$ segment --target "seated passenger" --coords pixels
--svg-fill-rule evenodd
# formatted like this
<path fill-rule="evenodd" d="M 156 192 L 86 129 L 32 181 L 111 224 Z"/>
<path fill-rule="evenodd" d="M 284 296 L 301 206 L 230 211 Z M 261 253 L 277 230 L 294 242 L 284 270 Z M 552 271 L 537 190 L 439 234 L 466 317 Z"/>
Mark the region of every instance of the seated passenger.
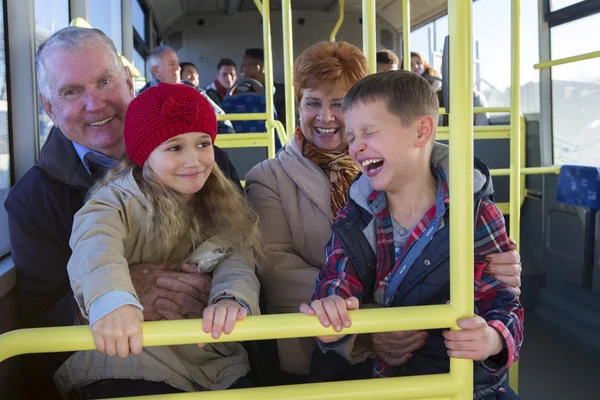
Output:
<path fill-rule="evenodd" d="M 264 88 L 265 83 L 264 62 L 264 50 L 261 48 L 250 48 L 245 50 L 241 66 L 241 72 L 245 78 L 255 79 Z M 273 93 L 273 104 L 278 120 L 285 124 L 286 119 L 285 100 L 285 88 L 284 83 L 274 82 Z"/>
<path fill-rule="evenodd" d="M 265 244 L 266 261 L 259 266 L 258 274 L 265 294 L 266 312 L 271 314 L 296 312 L 301 303 L 309 299 L 314 290 L 315 281 L 326 260 L 324 249 L 331 236 L 331 226 L 338 212 L 346 204 L 348 188 L 359 171 L 350 158 L 345 137 L 345 123 L 341 108 L 343 97 L 350 88 L 368 74 L 367 61 L 360 49 L 346 42 L 320 42 L 306 49 L 296 60 L 294 66 L 294 87 L 300 118 L 300 124 L 293 137 L 276 156 L 254 167 L 246 176 L 247 196 L 259 216 L 259 223 Z M 378 333 L 370 335 L 376 352 L 394 366 L 402 366 L 415 350 L 421 347 L 424 331 Z M 292 380 L 301 381 L 309 374 L 310 360 L 315 344 L 310 338 L 277 340 L 280 369 L 292 375 Z M 508 253 L 490 255 L 493 260 L 489 268 L 498 278 L 517 287 L 520 282 L 520 270 L 519 257 L 513 248 Z M 393 353 L 388 354 L 388 349 L 394 349 Z"/>
<path fill-rule="evenodd" d="M 444 304 L 450 300 L 449 249 L 449 207 L 447 147 L 434 144 L 439 107 L 436 95 L 424 79 L 411 72 L 393 71 L 369 76 L 354 86 L 345 96 L 343 106 L 350 156 L 363 174 L 350 187 L 348 204 L 338 214 L 332 237 L 326 249 L 327 262 L 319 274 L 311 304 L 299 307 L 306 315 L 316 315 L 324 327 L 332 327 L 337 333 L 352 324 L 347 311 L 367 307 L 397 307 Z M 510 245 L 505 229 L 503 216 L 490 198 L 493 192 L 489 171 L 484 163 L 475 158 L 474 184 L 475 242 L 474 259 L 475 299 L 475 317 L 458 319 L 459 331 L 428 330 L 425 347 L 415 352 L 403 368 L 395 368 L 367 347 L 360 336 L 342 334 L 318 337 L 319 350 L 314 352 L 312 369 L 317 380 L 419 375 L 449 372 L 449 357 L 474 360 L 474 398 L 479 399 L 517 398 L 506 384 L 507 369 L 518 359 L 523 337 L 523 310 L 515 294 L 485 271 L 489 254 L 508 250 Z"/>
<path fill-rule="evenodd" d="M 440 74 L 427 63 L 422 56 L 422 55 L 416 52 L 411 52 L 411 71 L 420 75 L 427 80 L 427 81 L 432 87 L 434 91 L 441 90 L 442 82 Z"/>
<path fill-rule="evenodd" d="M 236 65 L 234 61 L 230 59 L 225 58 L 220 60 L 217 66 L 217 73 L 215 81 L 205 88 L 207 94 L 216 104 L 221 105 L 221 103 L 228 91 L 235 82 L 237 78 Z"/>
<path fill-rule="evenodd" d="M 140 89 L 138 94 L 142 93 L 150 87 L 157 86 L 160 82 L 174 84 L 181 83 L 181 77 L 180 73 L 181 69 L 178 56 L 174 49 L 166 45 L 162 45 L 155 48 L 148 58 L 148 62 L 153 78 L 151 81 L 147 82 L 145 86 Z"/>
<path fill-rule="evenodd" d="M 75 213 L 83 206 L 86 193 L 107 168 L 117 164 L 125 154 L 123 131 L 126 110 L 134 95 L 133 82 L 128 68 L 123 66 L 113 42 L 100 30 L 68 27 L 56 32 L 39 47 L 36 56 L 37 79 L 40 102 L 54 125 L 42 149 L 39 161 L 13 186 L 5 202 L 8 218 L 12 257 L 17 271 L 16 291 L 20 328 L 64 326 L 88 323 L 80 314 L 69 283 L 67 264 L 71 254 L 69 243 Z M 210 287 L 210 280 L 193 269 L 162 264 L 130 266 L 132 282 L 140 298 L 145 320 L 176 319 L 202 315 Z M 30 384 L 24 388 L 24 399 L 60 399 L 52 380 L 54 373 L 72 353 L 32 354 L 21 357 Z M 216 164 L 242 190 L 236 171 L 224 150 L 214 147 Z M 103 388 L 111 386 L 110 381 L 101 382 Z"/>
<path fill-rule="evenodd" d="M 182 83 L 189 83 L 193 88 L 199 89 L 200 82 L 199 77 L 199 73 L 196 67 L 193 63 L 189 62 L 180 62 L 180 77 Z"/>
<path fill-rule="evenodd" d="M 399 58 L 391 50 L 385 49 L 384 50 L 378 51 L 376 56 L 377 64 L 377 72 L 384 72 L 394 70 L 398 70 L 399 66 Z"/>
<path fill-rule="evenodd" d="M 257 216 L 249 207 L 241 194 L 214 163 L 213 145 L 218 124 L 210 104 L 192 87 L 160 83 L 133 100 L 126 111 L 124 140 L 128 155 L 93 187 L 86 203 L 75 216 L 70 244 L 73 253 L 67 266 L 72 288 L 82 315 L 89 320 L 97 351 L 80 352 L 70 357 L 56 373 L 55 380 L 60 391 L 65 395 L 91 381 L 102 379 L 127 379 L 160 382 L 172 387 L 172 393 L 250 386 L 244 377 L 250 370 L 247 353 L 239 342 L 160 347 L 142 347 L 142 306 L 131 280 L 129 266 L 134 264 L 169 262 L 192 264 L 199 274 L 211 276 L 212 286 L 203 315 L 203 331 L 215 338 L 231 333 L 237 321 L 260 313 L 258 302 L 259 284 L 254 271 L 255 266 L 254 251 L 258 249 Z"/>

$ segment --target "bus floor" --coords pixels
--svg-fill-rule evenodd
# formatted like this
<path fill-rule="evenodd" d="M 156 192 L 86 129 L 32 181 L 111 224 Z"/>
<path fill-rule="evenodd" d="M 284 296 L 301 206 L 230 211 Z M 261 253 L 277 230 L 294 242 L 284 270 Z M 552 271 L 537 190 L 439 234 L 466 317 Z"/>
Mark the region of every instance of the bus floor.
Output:
<path fill-rule="evenodd" d="M 525 338 L 521 353 L 519 365 L 519 397 L 523 400 L 588 400 L 600 398 L 600 354 L 590 352 L 569 341 L 556 332 L 544 321 L 532 313 L 528 313 L 525 318 Z"/>

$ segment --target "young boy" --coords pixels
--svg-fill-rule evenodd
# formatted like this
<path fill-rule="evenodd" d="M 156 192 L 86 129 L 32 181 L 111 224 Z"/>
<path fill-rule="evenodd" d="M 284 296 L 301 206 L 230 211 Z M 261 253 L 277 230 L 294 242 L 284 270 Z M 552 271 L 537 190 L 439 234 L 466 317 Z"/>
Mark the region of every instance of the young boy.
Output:
<path fill-rule="evenodd" d="M 438 117 L 438 100 L 430 85 L 419 75 L 405 71 L 392 71 L 368 76 L 354 86 L 344 97 L 343 110 L 350 156 L 363 173 L 350 188 L 348 204 L 341 210 L 333 227 L 333 235 L 326 249 L 327 265 L 320 271 L 311 305 L 303 304 L 300 309 L 305 314 L 317 316 L 324 327 L 333 326 L 336 333 L 351 324 L 347 311 L 371 304 L 387 307 L 445 304 L 449 299 L 449 208 L 447 147 L 434 142 Z M 413 353 L 413 357 L 404 365 L 392 368 L 371 350 L 359 355 L 359 340 L 354 336 L 333 335 L 318 338 L 320 350 L 315 351 L 312 371 L 318 380 L 417 375 L 449 372 L 449 357 L 474 359 L 474 399 L 513 398 L 510 389 L 505 385 L 507 368 L 517 360 L 523 337 L 523 310 L 516 296 L 506 287 L 484 272 L 486 254 L 508 251 L 510 245 L 501 213 L 490 199 L 493 192 L 488 168 L 476 158 L 474 171 L 475 260 L 475 317 L 458 320 L 461 331 L 430 330 L 426 345 Z"/>

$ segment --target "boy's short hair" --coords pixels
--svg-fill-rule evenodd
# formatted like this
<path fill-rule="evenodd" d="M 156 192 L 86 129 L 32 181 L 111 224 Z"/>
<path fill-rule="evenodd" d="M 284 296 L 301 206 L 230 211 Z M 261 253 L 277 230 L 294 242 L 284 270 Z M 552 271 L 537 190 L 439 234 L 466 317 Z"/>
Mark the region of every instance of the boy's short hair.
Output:
<path fill-rule="evenodd" d="M 399 70 L 401 71 L 389 71 L 370 75 L 364 78 L 351 88 L 344 97 L 341 110 L 345 112 L 359 102 L 365 103 L 380 100 L 385 101 L 389 111 L 400 118 L 402 124 L 407 127 L 416 119 L 425 115 L 431 115 L 437 125 L 439 114 L 439 104 L 437 95 L 432 89 L 431 85 L 421 76 L 409 71 Z"/>
<path fill-rule="evenodd" d="M 389 65 L 399 64 L 399 59 L 397 55 L 392 52 L 392 51 L 387 49 L 383 49 L 383 50 L 378 51 L 376 55 L 376 62 L 379 64 L 391 64 Z"/>
<path fill-rule="evenodd" d="M 232 60 L 228 58 L 222 58 L 219 62 L 217 66 L 217 71 L 220 71 L 221 67 L 224 66 L 231 66 L 235 68 L 236 68 L 236 63 Z"/>
<path fill-rule="evenodd" d="M 249 48 L 245 50 L 245 56 L 257 59 L 264 63 L 264 50 L 261 48 Z"/>

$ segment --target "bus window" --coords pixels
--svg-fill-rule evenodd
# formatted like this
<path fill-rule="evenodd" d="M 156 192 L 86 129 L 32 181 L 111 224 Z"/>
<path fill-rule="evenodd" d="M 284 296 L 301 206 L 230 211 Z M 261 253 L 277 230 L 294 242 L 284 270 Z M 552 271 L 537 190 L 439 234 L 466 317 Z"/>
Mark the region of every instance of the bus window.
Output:
<path fill-rule="evenodd" d="M 4 27 L 4 2 L 0 3 L 0 104 L 0 200 L 3 204 L 12 182 L 10 171 L 10 161 L 9 146 L 10 138 L 8 128 L 8 101 L 6 79 L 6 67 Z M 8 232 L 8 225 L 6 211 L 3 206 L 0 210 L 0 257 L 8 251 L 10 246 Z"/>

